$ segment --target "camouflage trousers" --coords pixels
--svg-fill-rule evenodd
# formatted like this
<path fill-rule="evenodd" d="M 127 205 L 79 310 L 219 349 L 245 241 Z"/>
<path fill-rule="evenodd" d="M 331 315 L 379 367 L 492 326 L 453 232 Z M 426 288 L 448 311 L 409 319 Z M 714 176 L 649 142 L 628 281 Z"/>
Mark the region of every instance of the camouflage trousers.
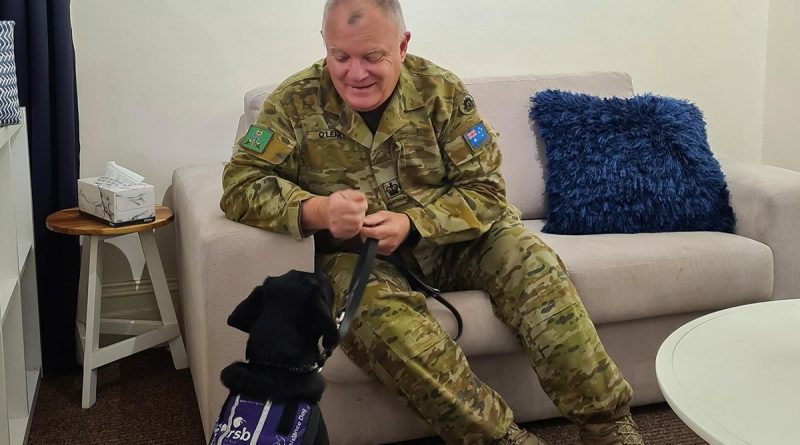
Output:
<path fill-rule="evenodd" d="M 444 291 L 482 289 L 489 294 L 495 314 L 513 331 L 525 350 L 544 390 L 565 417 L 579 424 L 595 418 L 612 417 L 626 411 L 632 394 L 631 387 L 606 352 L 558 256 L 514 217 L 510 216 L 493 225 L 489 231 L 476 240 L 447 246 L 438 277 L 426 277 L 430 283 Z M 382 383 L 399 394 L 449 444 L 490 444 L 504 435 L 514 417 L 504 399 L 472 373 L 463 351 L 445 332 L 427 309 L 425 295 L 409 290 L 409 283 L 387 262 L 378 260 L 366 289 L 360 311 L 341 347 L 355 363 L 374 374 Z M 357 256 L 349 252 L 321 255 L 319 263 L 330 279 L 338 299 L 348 287 Z"/>

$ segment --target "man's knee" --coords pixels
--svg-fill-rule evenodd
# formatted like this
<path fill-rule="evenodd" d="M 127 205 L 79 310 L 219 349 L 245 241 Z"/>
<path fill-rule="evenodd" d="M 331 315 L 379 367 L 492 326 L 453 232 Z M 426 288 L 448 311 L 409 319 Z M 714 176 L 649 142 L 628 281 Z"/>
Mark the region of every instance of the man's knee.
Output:
<path fill-rule="evenodd" d="M 520 224 L 509 227 L 498 227 L 489 237 L 477 256 L 481 258 L 479 266 L 481 270 L 491 276 L 497 277 L 500 282 L 512 287 L 518 285 L 527 287 L 531 285 L 538 287 L 545 283 L 551 283 L 567 278 L 564 266 L 557 254 L 536 235 Z"/>

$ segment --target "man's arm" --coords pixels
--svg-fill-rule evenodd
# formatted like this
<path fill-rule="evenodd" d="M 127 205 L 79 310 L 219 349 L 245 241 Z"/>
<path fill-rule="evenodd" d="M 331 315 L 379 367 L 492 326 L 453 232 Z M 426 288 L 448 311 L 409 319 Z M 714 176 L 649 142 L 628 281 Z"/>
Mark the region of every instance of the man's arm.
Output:
<path fill-rule="evenodd" d="M 327 197 L 314 195 L 297 186 L 299 167 L 299 152 L 294 135 L 294 130 L 286 110 L 272 94 L 266 101 L 254 125 L 238 143 L 238 149 L 223 172 L 223 194 L 220 205 L 229 219 L 274 232 L 290 234 L 298 239 L 325 228 L 336 238 L 344 239 L 354 237 L 361 228 L 367 207 L 366 197 L 360 192 L 352 190 L 338 191 Z"/>
<path fill-rule="evenodd" d="M 491 226 L 506 210 L 505 183 L 500 172 L 501 156 L 494 132 L 474 108 L 474 104 L 461 105 L 470 100 L 463 86 L 454 99 L 449 121 L 444 126 L 439 136 L 439 141 L 447 171 L 447 179 L 451 187 L 445 194 L 426 206 L 405 210 L 422 238 L 428 239 L 437 244 L 448 244 L 474 239 L 488 230 Z"/>
<path fill-rule="evenodd" d="M 293 127 L 285 109 L 274 93 L 266 101 L 254 125 L 238 143 L 238 149 L 224 169 L 222 179 L 224 191 L 219 205 L 229 219 L 274 232 L 290 234 L 298 239 L 306 235 L 302 229 L 301 216 L 302 202 L 315 196 L 296 185 L 299 162 Z"/>

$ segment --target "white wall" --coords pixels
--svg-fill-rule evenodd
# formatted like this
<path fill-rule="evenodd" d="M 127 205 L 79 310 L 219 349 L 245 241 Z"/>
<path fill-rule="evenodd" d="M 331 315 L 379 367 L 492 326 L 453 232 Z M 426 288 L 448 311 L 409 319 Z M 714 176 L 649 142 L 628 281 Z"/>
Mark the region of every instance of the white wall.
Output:
<path fill-rule="evenodd" d="M 763 134 L 763 162 L 800 171 L 800 3 L 796 0 L 770 0 L 768 46 L 766 69 L 765 115 Z"/>
<path fill-rule="evenodd" d="M 98 175 L 104 162 L 111 159 L 146 176 L 156 187 L 158 200 L 164 195 L 176 166 L 227 160 L 241 107 L 243 92 L 260 84 L 277 82 L 325 55 L 319 32 L 323 0 L 237 0 L 226 2 L 207 0 L 77 0 L 72 2 L 73 28 L 77 62 L 82 150 L 82 176 Z M 407 25 L 412 33 L 411 50 L 465 77 L 506 74 L 615 70 L 632 73 L 636 90 L 692 99 L 705 113 L 713 150 L 746 160 L 761 161 L 769 0 L 548 0 L 404 0 Z M 106 267 L 107 280 L 137 279 L 141 273 L 141 257 L 135 244 L 123 238 L 116 263 Z M 168 277 L 174 275 L 172 246 L 168 235 L 162 235 Z"/>

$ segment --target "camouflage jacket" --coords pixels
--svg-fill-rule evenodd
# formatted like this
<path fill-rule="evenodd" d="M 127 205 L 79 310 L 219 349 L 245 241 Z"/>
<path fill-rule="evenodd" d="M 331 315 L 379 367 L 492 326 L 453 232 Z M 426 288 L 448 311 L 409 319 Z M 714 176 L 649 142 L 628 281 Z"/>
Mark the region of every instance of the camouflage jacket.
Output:
<path fill-rule="evenodd" d="M 425 274 L 431 271 L 441 253 L 439 246 L 478 238 L 508 209 L 505 196 L 505 184 L 500 172 L 501 157 L 494 132 L 482 119 L 464 85 L 455 75 L 422 58 L 408 54 L 402 67 L 398 85 L 373 135 L 358 113 L 347 106 L 337 94 L 323 60 L 287 79 L 266 99 L 254 125 L 238 143 L 238 148 L 224 170 L 221 208 L 229 219 L 271 231 L 290 234 L 299 239 L 307 234 L 301 229 L 300 210 L 301 202 L 313 196 L 326 196 L 336 191 L 348 188 L 361 191 L 368 197 L 368 214 L 384 209 L 408 214 L 422 237 L 414 252 Z"/>

